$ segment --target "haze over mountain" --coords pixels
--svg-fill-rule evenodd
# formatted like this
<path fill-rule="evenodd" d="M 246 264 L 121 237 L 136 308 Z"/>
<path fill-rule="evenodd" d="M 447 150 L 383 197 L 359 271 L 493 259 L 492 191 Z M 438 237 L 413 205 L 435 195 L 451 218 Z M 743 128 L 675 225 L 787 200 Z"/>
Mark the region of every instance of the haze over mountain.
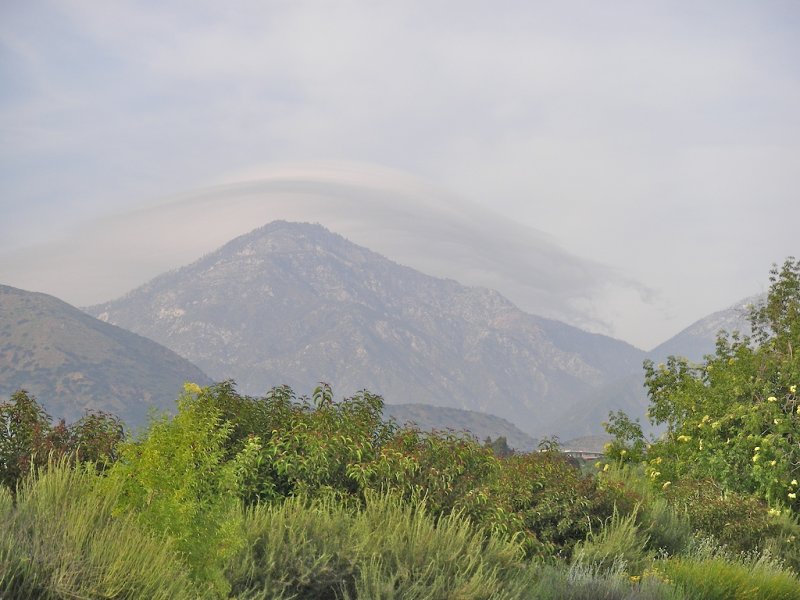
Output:
<path fill-rule="evenodd" d="M 88 410 L 103 410 L 117 415 L 130 425 L 143 423 L 151 406 L 161 409 L 173 409 L 175 400 L 186 380 L 208 385 L 211 381 L 195 366 L 166 348 L 148 339 L 98 320 L 54 297 L 0 285 L 0 399 L 5 400 L 16 390 L 23 388 L 35 395 L 52 416 L 70 421 L 80 418 Z"/>
<path fill-rule="evenodd" d="M 744 299 L 723 310 L 715 312 L 697 321 L 674 336 L 653 349 L 649 354 L 654 361 L 661 362 L 671 355 L 683 356 L 693 362 L 700 362 L 705 355 L 715 353 L 717 335 L 723 330 L 728 333 L 739 332 L 744 335 L 749 335 L 751 331 L 749 316 L 752 306 L 760 304 L 766 300 L 766 294 L 759 294 Z"/>
<path fill-rule="evenodd" d="M 489 412 L 508 419 L 532 435 L 578 435 L 592 432 L 581 419 L 564 429 L 569 413 L 583 414 L 605 387 L 641 371 L 642 351 L 620 341 L 525 313 L 495 291 L 463 286 L 454 281 L 431 277 L 397 264 L 318 226 L 277 221 L 236 239 L 190 265 L 161 275 L 117 300 L 86 309 L 96 317 L 154 339 L 197 364 L 215 379 L 234 378 L 245 393 L 258 394 L 283 382 L 306 394 L 321 380 L 330 383 L 338 396 L 366 388 L 383 395 L 388 403 L 422 403 Z M 643 413 L 644 397 L 638 382 L 636 393 L 608 399 L 601 412 L 621 407 L 636 415 Z"/>

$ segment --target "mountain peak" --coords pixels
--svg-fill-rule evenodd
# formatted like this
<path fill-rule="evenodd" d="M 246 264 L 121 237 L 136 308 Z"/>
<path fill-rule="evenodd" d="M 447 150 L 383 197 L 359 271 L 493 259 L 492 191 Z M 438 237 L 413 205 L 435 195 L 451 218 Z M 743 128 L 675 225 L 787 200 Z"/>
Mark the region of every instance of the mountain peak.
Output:
<path fill-rule="evenodd" d="M 321 381 L 329 382 L 337 393 L 351 394 L 364 387 L 384 396 L 388 403 L 419 402 L 494 413 L 524 426 L 533 434 L 563 433 L 556 424 L 571 402 L 582 403 L 598 388 L 621 374 L 640 370 L 641 352 L 620 341 L 596 336 L 524 313 L 496 291 L 462 286 L 454 281 L 435 278 L 395 263 L 316 224 L 275 221 L 239 237 L 192 264 L 159 277 L 118 300 L 88 309 L 91 314 L 156 340 L 196 363 L 215 379 L 234 378 L 245 393 L 258 394 L 275 385 L 287 384 L 304 393 Z"/>

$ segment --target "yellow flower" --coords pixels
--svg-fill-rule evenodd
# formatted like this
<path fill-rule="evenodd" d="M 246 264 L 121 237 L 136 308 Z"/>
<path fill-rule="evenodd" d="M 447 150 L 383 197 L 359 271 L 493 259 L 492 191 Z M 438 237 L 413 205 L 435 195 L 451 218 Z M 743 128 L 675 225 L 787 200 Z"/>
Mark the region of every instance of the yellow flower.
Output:
<path fill-rule="evenodd" d="M 798 483 L 796 479 L 794 479 L 791 481 L 791 485 L 796 486 L 797 486 Z"/>
<path fill-rule="evenodd" d="M 603 464 L 599 461 L 598 461 L 594 464 L 595 468 L 600 469 L 602 465 Z"/>
<path fill-rule="evenodd" d="M 671 485 L 671 481 L 666 481 L 662 486 L 662 490 L 667 490 Z"/>
<path fill-rule="evenodd" d="M 770 460 L 770 465 L 773 466 L 774 466 L 778 463 L 777 462 L 776 460 L 772 460 L 771 462 Z"/>
<path fill-rule="evenodd" d="M 754 452 L 758 452 L 760 450 L 760 446 L 756 446 L 754 449 Z"/>
<path fill-rule="evenodd" d="M 788 498 L 792 499 L 796 499 L 796 493 L 792 492 L 791 492 L 787 494 Z"/>
<path fill-rule="evenodd" d="M 795 385 L 791 385 L 789 389 L 789 390 L 791 394 L 795 394 L 797 389 L 797 386 Z"/>
<path fill-rule="evenodd" d="M 677 437 L 677 440 L 680 442 L 687 442 L 691 440 L 693 438 L 690 436 L 685 435 L 681 435 Z"/>
<path fill-rule="evenodd" d="M 779 516 L 781 513 L 781 511 L 777 509 L 773 508 L 772 508 L 767 512 L 772 516 Z"/>
<path fill-rule="evenodd" d="M 608 463 L 603 467 L 603 471 L 606 472 L 609 470 L 609 465 Z"/>
<path fill-rule="evenodd" d="M 769 402 L 773 402 L 771 403 L 777 402 L 777 398 L 774 396 L 769 396 L 767 400 Z"/>
<path fill-rule="evenodd" d="M 760 455 L 759 454 L 755 454 L 752 458 L 752 462 L 758 462 Z"/>

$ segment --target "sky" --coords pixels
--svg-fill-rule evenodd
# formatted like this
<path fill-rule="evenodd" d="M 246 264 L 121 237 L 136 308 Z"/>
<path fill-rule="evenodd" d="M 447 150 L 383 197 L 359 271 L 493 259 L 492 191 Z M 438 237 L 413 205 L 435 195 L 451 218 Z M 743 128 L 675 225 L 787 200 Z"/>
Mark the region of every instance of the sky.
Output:
<path fill-rule="evenodd" d="M 766 289 L 770 265 L 797 254 L 800 178 L 800 3 L 793 1 L 450 1 L 145 1 L 0 1 L 0 283 L 52 294 L 81 307 L 115 298 L 163 271 L 186 264 L 238 235 L 278 218 L 319 223 L 394 260 L 430 274 L 497 289 L 524 309 L 651 348 L 698 319 Z"/>

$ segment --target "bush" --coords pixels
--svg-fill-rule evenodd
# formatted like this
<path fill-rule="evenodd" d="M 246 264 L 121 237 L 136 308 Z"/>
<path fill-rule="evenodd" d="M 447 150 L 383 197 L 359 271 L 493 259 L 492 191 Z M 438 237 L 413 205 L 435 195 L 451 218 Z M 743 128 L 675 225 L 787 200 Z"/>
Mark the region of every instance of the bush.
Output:
<path fill-rule="evenodd" d="M 736 552 L 759 550 L 767 540 L 779 534 L 780 527 L 776 520 L 770 515 L 768 507 L 761 501 L 754 497 L 730 491 L 724 492 L 717 487 L 713 481 L 687 479 L 675 483 L 666 490 L 665 496 L 672 505 L 678 509 L 684 508 L 694 530 L 698 534 L 712 537 Z"/>
<path fill-rule="evenodd" d="M 618 485 L 599 485 L 596 477 L 583 475 L 577 465 L 559 451 L 547 451 L 520 455 L 515 455 L 503 460 L 500 480 L 494 493 L 498 503 L 516 516 L 525 530 L 529 533 L 528 546 L 530 552 L 542 558 L 555 556 L 569 558 L 576 543 L 585 539 L 589 532 L 601 528 L 614 513 L 616 506 L 623 515 L 631 512 L 635 505 L 635 498 Z"/>
<path fill-rule="evenodd" d="M 280 505 L 255 507 L 248 510 L 245 522 L 246 543 L 242 550 L 228 562 L 227 575 L 237 597 L 250 599 L 283 598 L 324 598 L 403 599 L 427 598 L 456 599 L 522 598 L 526 580 L 519 544 L 487 535 L 456 513 L 434 520 L 423 504 L 412 506 L 393 496 L 368 494 L 364 511 L 350 511 L 332 498 L 311 500 L 293 498 Z"/>
<path fill-rule="evenodd" d="M 534 568 L 535 582 L 529 590 L 528 598 L 539 600 L 683 600 L 688 598 L 681 589 L 677 588 L 656 573 L 648 573 L 643 576 L 630 577 L 626 573 L 621 563 L 613 564 L 610 569 L 603 569 L 598 566 L 577 561 L 567 569 L 562 566 L 545 565 Z"/>
<path fill-rule="evenodd" d="M 13 492 L 18 482 L 34 468 L 45 466 L 52 457 L 61 457 L 74 463 L 90 463 L 100 470 L 104 469 L 117 458 L 117 447 L 125 435 L 121 422 L 116 416 L 101 412 L 89 412 L 82 418 L 69 426 L 62 420 L 54 426 L 49 416 L 33 395 L 20 390 L 12 394 L 9 402 L 0 403 L 0 482 Z"/>
<path fill-rule="evenodd" d="M 166 417 L 154 418 L 140 440 L 122 445 L 120 459 L 108 472 L 108 485 L 120 490 L 115 511 L 120 514 L 130 514 L 156 534 L 174 539 L 178 548 L 186 556 L 196 582 L 210 582 L 223 594 L 228 586 L 222 576 L 220 564 L 225 555 L 234 551 L 239 541 L 238 518 L 239 510 L 236 494 L 236 461 L 224 462 L 224 447 L 231 427 L 219 419 L 219 412 L 189 385 L 187 390 L 178 401 L 178 413 L 171 419 Z"/>
<path fill-rule="evenodd" d="M 703 557 L 674 558 L 661 562 L 661 568 L 666 576 L 684 589 L 689 597 L 698 600 L 792 600 L 800 598 L 800 584 L 795 575 L 783 568 L 767 557 L 759 557 L 755 559 L 739 558 L 729 555 Z"/>
<path fill-rule="evenodd" d="M 23 479 L 13 508 L 8 490 L 0 487 L 0 587 L 0 597 L 20 599 L 97 598 L 136 598 L 171 599 L 208 597 L 190 580 L 189 571 L 172 541 L 145 531 L 132 516 L 114 517 L 112 511 L 118 490 L 107 487 L 98 488 L 98 475 L 86 469 L 72 470 L 62 461 Z"/>
<path fill-rule="evenodd" d="M 623 516 L 616 511 L 603 527 L 596 531 L 590 531 L 585 541 L 576 543 L 573 561 L 597 566 L 601 570 L 611 570 L 615 565 L 632 574 L 641 574 L 645 567 L 653 558 L 645 551 L 650 537 L 640 532 L 636 525 L 638 509 L 627 515 Z"/>

